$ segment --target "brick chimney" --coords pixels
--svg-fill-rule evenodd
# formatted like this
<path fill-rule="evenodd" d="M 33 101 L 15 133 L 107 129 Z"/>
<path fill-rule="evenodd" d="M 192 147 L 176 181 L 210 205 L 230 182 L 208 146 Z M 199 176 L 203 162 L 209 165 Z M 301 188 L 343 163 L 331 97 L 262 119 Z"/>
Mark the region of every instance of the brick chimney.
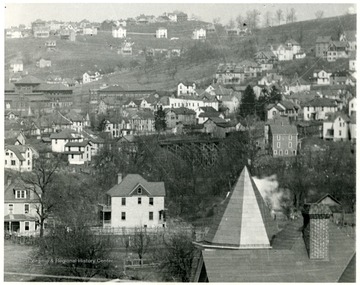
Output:
<path fill-rule="evenodd" d="M 122 181 L 122 173 L 118 173 L 118 179 L 117 183 L 120 184 Z"/>
<path fill-rule="evenodd" d="M 321 260 L 329 260 L 329 234 L 328 225 L 330 217 L 332 213 L 330 209 L 327 205 L 321 204 L 313 204 L 303 213 L 304 219 L 304 224 L 303 235 L 305 243 L 310 259 Z"/>

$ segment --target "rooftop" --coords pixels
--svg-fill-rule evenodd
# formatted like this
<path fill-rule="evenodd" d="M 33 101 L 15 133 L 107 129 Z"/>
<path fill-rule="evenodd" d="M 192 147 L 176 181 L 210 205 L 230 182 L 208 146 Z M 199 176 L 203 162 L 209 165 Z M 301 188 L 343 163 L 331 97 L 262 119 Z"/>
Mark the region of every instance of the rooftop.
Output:
<path fill-rule="evenodd" d="M 113 197 L 124 197 L 131 196 L 133 191 L 139 186 L 142 186 L 149 196 L 165 196 L 165 189 L 164 182 L 149 182 L 140 175 L 138 174 L 127 174 L 123 179 L 120 184 L 117 184 L 107 191 L 107 194 Z"/>

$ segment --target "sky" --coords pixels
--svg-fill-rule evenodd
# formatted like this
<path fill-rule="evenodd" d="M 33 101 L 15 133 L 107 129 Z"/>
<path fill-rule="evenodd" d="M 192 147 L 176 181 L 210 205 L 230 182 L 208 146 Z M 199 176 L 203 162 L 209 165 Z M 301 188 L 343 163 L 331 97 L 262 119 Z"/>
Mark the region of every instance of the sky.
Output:
<path fill-rule="evenodd" d="M 303 3 L 293 4 L 288 1 L 283 3 L 251 2 L 246 3 L 238 1 L 224 4 L 217 2 L 203 2 L 194 4 L 190 2 L 183 1 L 179 3 L 157 3 L 146 1 L 141 1 L 144 3 L 125 3 L 117 2 L 101 4 L 87 1 L 83 2 L 77 1 L 77 4 L 60 2 L 54 2 L 22 3 L 17 3 L 10 1 L 6 1 L 4 10 L 5 18 L 5 28 L 22 24 L 29 25 L 37 19 L 48 20 L 71 21 L 80 21 L 83 19 L 96 22 L 101 22 L 107 19 L 118 19 L 130 17 L 135 17 L 142 14 L 159 16 L 165 12 L 171 12 L 178 10 L 185 12 L 190 16 L 194 14 L 203 21 L 212 22 L 213 19 L 219 17 L 224 25 L 228 23 L 231 18 L 235 19 L 239 14 L 246 15 L 247 10 L 258 9 L 263 16 L 269 10 L 273 15 L 277 9 L 281 9 L 284 11 L 295 8 L 298 21 L 307 20 L 315 18 L 315 12 L 319 10 L 324 11 L 324 17 L 330 17 L 337 16 L 356 11 L 356 6 L 355 2 L 345 4 L 337 2 L 327 3 Z"/>

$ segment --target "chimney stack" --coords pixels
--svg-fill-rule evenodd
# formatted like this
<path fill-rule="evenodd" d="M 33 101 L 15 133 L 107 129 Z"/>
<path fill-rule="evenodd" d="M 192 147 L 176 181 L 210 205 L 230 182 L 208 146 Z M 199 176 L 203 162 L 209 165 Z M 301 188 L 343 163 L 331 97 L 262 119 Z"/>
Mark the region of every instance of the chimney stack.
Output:
<path fill-rule="evenodd" d="M 119 185 L 122 181 L 122 173 L 118 173 L 118 183 Z"/>
<path fill-rule="evenodd" d="M 331 210 L 327 205 L 321 204 L 312 204 L 304 214 L 304 224 L 303 235 L 308 253 L 310 259 L 321 260 L 329 260 L 329 232 L 328 227 L 329 219 L 332 214 Z"/>

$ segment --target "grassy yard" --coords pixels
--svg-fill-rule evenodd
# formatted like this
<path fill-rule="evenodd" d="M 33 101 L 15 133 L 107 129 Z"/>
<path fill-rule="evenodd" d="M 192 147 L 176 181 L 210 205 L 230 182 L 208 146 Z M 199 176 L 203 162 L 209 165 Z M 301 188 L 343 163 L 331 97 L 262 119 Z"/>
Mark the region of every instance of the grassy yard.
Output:
<path fill-rule="evenodd" d="M 13 243 L 10 241 L 5 241 L 4 246 L 4 281 L 8 282 L 11 281 L 17 281 L 28 282 L 33 280 L 32 276 L 15 275 L 11 274 L 6 274 L 7 272 L 39 274 L 43 274 L 43 270 L 41 266 L 37 266 L 35 261 L 32 257 L 32 252 L 34 249 L 34 247 L 25 245 L 21 245 Z"/>

